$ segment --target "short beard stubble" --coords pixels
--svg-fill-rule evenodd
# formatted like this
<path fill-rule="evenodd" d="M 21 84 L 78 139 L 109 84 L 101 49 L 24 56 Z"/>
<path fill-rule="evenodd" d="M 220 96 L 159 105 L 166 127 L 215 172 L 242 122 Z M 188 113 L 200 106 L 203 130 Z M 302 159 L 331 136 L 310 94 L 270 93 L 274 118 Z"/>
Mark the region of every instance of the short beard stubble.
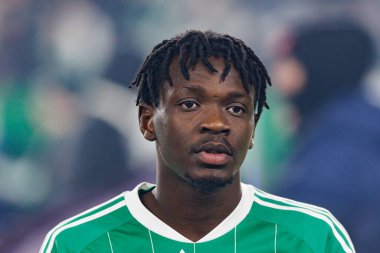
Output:
<path fill-rule="evenodd" d="M 191 177 L 187 174 L 186 177 L 192 186 L 197 191 L 201 193 L 208 194 L 212 193 L 225 186 L 232 183 L 233 179 L 233 176 L 226 180 L 223 180 L 219 178 L 212 177 L 195 179 Z"/>

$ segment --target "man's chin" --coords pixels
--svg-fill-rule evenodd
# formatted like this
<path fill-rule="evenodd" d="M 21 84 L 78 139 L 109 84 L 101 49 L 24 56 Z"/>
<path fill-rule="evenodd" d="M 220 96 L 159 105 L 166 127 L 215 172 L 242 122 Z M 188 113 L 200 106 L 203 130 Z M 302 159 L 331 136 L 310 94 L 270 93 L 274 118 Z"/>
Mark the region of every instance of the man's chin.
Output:
<path fill-rule="evenodd" d="M 190 177 L 191 176 L 186 176 L 191 185 L 196 189 L 196 191 L 207 194 L 212 193 L 223 187 L 232 183 L 233 179 L 233 177 L 231 177 L 227 179 L 223 179 L 215 177 L 194 178 Z"/>

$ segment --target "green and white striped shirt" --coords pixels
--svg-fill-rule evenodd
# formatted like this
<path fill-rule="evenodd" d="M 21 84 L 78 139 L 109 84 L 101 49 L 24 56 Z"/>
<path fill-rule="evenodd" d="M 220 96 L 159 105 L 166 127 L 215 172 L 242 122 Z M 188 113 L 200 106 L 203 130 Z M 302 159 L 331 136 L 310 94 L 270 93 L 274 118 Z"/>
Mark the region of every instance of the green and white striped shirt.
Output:
<path fill-rule="evenodd" d="M 133 190 L 122 194 L 102 204 L 60 223 L 48 233 L 39 253 L 127 253 L 131 252 L 174 253 L 268 253 L 293 253 L 297 252 L 308 253 L 338 253 L 342 252 L 351 253 L 356 252 L 347 233 L 341 224 L 325 209 L 268 194 L 250 185 L 242 184 L 242 199 L 233 212 L 221 223 L 200 240 L 194 242 L 186 238 L 153 215 L 141 202 L 139 198 L 139 191 L 148 191 L 153 189 L 154 185 L 147 183 L 142 183 Z"/>

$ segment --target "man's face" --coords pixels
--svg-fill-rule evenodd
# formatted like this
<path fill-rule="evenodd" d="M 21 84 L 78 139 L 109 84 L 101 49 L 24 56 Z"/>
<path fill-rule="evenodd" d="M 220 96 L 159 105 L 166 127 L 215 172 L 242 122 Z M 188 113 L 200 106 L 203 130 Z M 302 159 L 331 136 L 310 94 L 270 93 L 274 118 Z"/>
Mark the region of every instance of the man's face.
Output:
<path fill-rule="evenodd" d="M 160 105 L 154 109 L 151 123 L 156 142 L 159 172 L 172 179 L 188 182 L 200 191 L 211 192 L 231 182 L 236 176 L 239 181 L 239 169 L 246 155 L 252 139 L 255 125 L 254 121 L 253 92 L 248 93 L 244 90 L 239 73 L 233 67 L 223 83 L 219 77 L 225 67 L 223 59 L 212 58 L 208 58 L 219 73 L 211 74 L 202 63 L 198 63 L 194 70 L 190 70 L 190 80 L 185 80 L 180 71 L 177 57 L 172 62 L 170 68 L 170 75 L 174 85 L 164 84 L 161 92 Z"/>

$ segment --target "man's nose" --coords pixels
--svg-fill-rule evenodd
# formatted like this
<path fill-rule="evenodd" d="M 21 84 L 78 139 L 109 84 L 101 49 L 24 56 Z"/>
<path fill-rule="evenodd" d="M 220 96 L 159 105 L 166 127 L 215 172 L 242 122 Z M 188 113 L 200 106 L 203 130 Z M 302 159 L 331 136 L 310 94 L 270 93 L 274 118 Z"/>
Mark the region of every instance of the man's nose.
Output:
<path fill-rule="evenodd" d="M 203 121 L 200 126 L 200 132 L 202 133 L 215 134 L 229 135 L 230 131 L 230 128 L 225 115 L 223 114 L 225 113 L 223 109 L 210 109 L 204 116 Z"/>

